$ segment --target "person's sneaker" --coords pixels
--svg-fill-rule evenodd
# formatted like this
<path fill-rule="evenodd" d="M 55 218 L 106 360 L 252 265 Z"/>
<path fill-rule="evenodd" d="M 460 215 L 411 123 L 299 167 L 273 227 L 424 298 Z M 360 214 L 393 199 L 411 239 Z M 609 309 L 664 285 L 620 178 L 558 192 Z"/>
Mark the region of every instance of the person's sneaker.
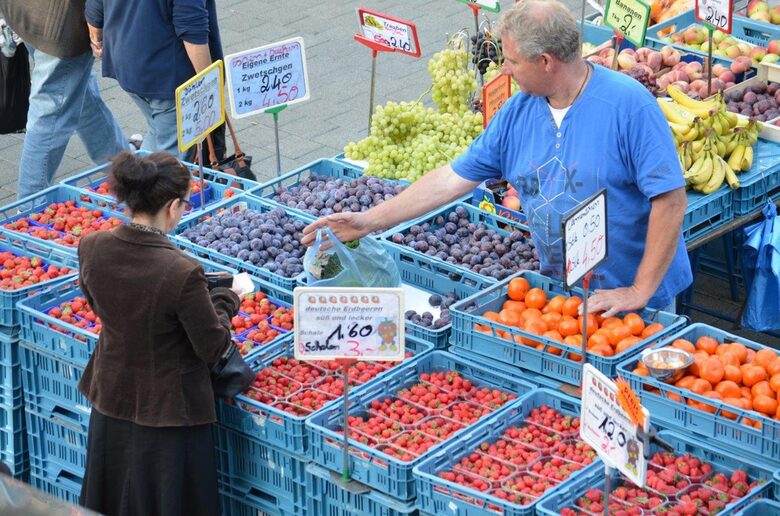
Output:
<path fill-rule="evenodd" d="M 129 141 L 130 145 L 134 147 L 136 149 L 134 150 L 139 150 L 141 147 L 143 143 L 143 135 L 139 134 L 134 134 L 132 135 L 131 135 L 128 141 Z"/>

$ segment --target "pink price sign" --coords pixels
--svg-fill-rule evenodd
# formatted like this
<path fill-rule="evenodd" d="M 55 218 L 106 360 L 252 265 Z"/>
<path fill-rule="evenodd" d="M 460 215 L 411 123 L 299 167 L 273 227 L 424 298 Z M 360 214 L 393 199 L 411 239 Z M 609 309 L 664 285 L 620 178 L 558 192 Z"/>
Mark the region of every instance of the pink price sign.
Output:
<path fill-rule="evenodd" d="M 386 361 L 401 361 L 404 357 L 404 294 L 401 288 L 355 288 L 299 287 L 294 290 L 294 353 L 297 360 L 335 360 L 340 359 Z"/>
<path fill-rule="evenodd" d="M 416 25 L 409 21 L 364 8 L 358 8 L 358 15 L 362 39 L 358 40 L 367 45 L 370 44 L 386 51 L 397 51 L 415 57 L 420 57 L 421 53 Z"/>

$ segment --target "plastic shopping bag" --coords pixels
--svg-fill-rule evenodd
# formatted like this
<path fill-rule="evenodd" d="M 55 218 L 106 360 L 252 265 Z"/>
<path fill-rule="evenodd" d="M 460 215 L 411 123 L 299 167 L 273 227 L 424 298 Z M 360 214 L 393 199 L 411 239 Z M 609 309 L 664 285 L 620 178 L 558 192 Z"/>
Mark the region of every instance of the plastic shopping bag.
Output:
<path fill-rule="evenodd" d="M 741 321 L 742 327 L 758 331 L 780 329 L 780 220 L 777 216 L 777 209 L 774 203 L 770 202 L 763 208 L 764 220 L 745 228 L 746 239 L 742 252 L 742 264 L 748 294 Z"/>
<path fill-rule="evenodd" d="M 303 262 L 308 286 L 327 287 L 361 287 L 392 288 L 401 286 L 401 277 L 395 262 L 378 240 L 368 237 L 347 243 L 341 243 L 327 226 L 324 230 L 331 247 L 324 249 L 323 230 L 318 230 L 315 244 L 307 250 Z"/>
<path fill-rule="evenodd" d="M 29 54 L 25 46 L 20 44 L 16 47 L 14 43 L 14 53 L 3 51 L 0 55 L 0 134 L 14 133 L 23 130 L 26 125 L 31 85 L 30 80 Z M 13 39 L 8 35 L 10 29 L 0 23 L 0 29 L 4 32 L 3 41 L 13 43 Z M 11 48 L 4 43 L 3 48 Z"/>

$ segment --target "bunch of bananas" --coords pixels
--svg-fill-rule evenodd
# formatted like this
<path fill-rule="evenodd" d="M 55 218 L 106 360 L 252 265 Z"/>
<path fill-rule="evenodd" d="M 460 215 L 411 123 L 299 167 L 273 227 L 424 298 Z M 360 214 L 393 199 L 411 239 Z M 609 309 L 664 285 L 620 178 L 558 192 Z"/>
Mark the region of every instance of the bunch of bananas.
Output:
<path fill-rule="evenodd" d="M 740 118 L 734 113 L 727 111 L 723 97 L 719 94 L 713 99 L 704 101 L 693 100 L 675 86 L 671 85 L 666 89 L 673 102 L 658 99 L 658 103 L 666 117 L 678 148 L 678 154 L 688 186 L 701 193 L 708 194 L 718 190 L 725 180 L 732 189 L 739 189 L 740 183 L 737 174 L 752 167 L 753 147 L 757 141 L 761 128 L 760 123 Z"/>

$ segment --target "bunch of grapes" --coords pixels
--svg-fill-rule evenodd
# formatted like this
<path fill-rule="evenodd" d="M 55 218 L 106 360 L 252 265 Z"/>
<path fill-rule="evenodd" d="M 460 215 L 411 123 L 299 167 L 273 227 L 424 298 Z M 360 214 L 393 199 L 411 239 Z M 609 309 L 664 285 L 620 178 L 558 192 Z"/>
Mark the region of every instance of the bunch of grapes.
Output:
<path fill-rule="evenodd" d="M 477 85 L 473 73 L 468 70 L 468 56 L 465 51 L 446 48 L 432 57 L 428 64 L 428 70 L 433 82 L 432 91 L 432 98 L 440 112 L 457 114 L 467 112 L 469 96 L 476 91 Z"/>
<path fill-rule="evenodd" d="M 622 70 L 622 72 L 639 81 L 649 92 L 655 96 L 657 96 L 658 88 L 656 82 L 656 78 L 653 74 L 649 72 L 647 67 L 641 66 L 637 66 L 629 70 Z"/>
<path fill-rule="evenodd" d="M 433 99 L 438 109 L 427 107 L 420 102 L 389 102 L 384 106 L 379 106 L 374 113 L 369 136 L 361 141 L 349 143 L 345 148 L 346 158 L 368 161 L 365 174 L 386 178 L 414 181 L 429 171 L 447 164 L 459 156 L 482 131 L 482 115 L 469 110 L 469 97 L 476 92 L 476 82 L 473 75 L 468 69 L 468 54 L 464 51 L 448 48 L 433 56 L 429 64 L 429 71 L 433 80 L 432 91 Z"/>
<path fill-rule="evenodd" d="M 475 63 L 479 72 L 484 75 L 489 65 L 492 63 L 498 64 L 498 57 L 501 51 L 501 40 L 481 30 L 477 35 L 471 36 L 472 50 L 472 62 Z"/>

